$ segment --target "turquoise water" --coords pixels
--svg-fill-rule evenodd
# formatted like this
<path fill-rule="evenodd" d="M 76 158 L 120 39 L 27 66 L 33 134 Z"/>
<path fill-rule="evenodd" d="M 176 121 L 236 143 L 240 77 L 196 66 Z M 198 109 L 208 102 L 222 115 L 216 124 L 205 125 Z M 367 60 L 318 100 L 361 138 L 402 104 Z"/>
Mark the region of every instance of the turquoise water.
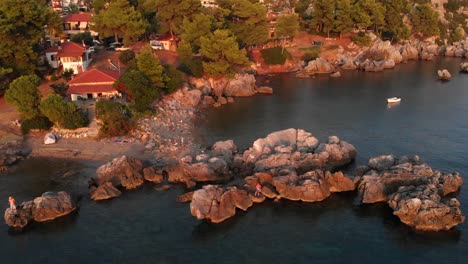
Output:
<path fill-rule="evenodd" d="M 385 204 L 361 205 L 354 193 L 335 194 L 325 201 L 318 203 L 307 203 L 283 201 L 275 202 L 270 201 L 253 207 L 218 225 L 198 221 L 190 215 L 188 204 L 177 203 L 174 199 L 185 190 L 180 186 L 167 191 L 156 191 L 150 183 L 139 190 L 127 192 L 115 200 L 96 203 L 87 199 L 87 181 L 99 164 L 52 159 L 30 159 L 21 163 L 14 173 L 0 175 L 0 194 L 6 209 L 8 195 L 15 195 L 18 201 L 32 198 L 48 190 L 66 190 L 82 197 L 80 212 L 54 222 L 34 225 L 22 232 L 13 232 L 5 225 L 0 225 L 0 243 L 3 263 L 253 263 L 465 263 L 468 256 L 468 224 L 463 224 L 448 232 L 432 233 L 417 233 L 401 224 Z M 199 139 L 208 144 L 218 140 L 233 139 L 242 148 L 246 148 L 256 139 L 274 131 L 293 127 L 306 129 L 324 141 L 328 135 L 337 135 L 356 146 L 358 153 L 357 163 L 363 163 L 371 156 L 385 153 L 404 154 L 418 154 L 435 169 L 446 171 L 460 171 L 465 180 L 459 197 L 464 213 L 468 214 L 467 176 L 468 166 L 464 158 L 468 156 L 468 75 L 459 75 L 457 70 L 460 59 L 442 59 L 434 62 L 411 62 L 382 73 L 344 72 L 343 78 L 331 79 L 324 77 L 309 80 L 292 78 L 291 74 L 267 77 L 276 94 L 272 96 L 258 96 L 236 99 L 236 103 L 208 111 L 198 133 L 204 135 Z M 437 81 L 435 71 L 440 68 L 446 68 L 454 74 L 452 81 L 444 83 Z M 402 96 L 402 103 L 387 109 L 386 97 Z M 62 177 L 67 171 L 72 171 L 69 176 Z"/>

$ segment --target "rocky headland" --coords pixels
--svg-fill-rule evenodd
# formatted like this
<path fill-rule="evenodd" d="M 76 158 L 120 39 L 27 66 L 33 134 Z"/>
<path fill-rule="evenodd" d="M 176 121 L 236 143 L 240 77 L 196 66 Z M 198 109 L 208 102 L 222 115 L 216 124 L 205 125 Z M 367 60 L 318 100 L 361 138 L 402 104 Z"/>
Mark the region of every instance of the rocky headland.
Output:
<path fill-rule="evenodd" d="M 468 58 L 468 39 L 448 45 L 440 46 L 436 44 L 434 39 L 420 40 L 415 39 L 393 44 L 389 41 L 384 41 L 373 34 L 370 34 L 372 41 L 369 47 L 359 47 L 352 42 L 346 47 L 340 47 L 335 50 L 334 56 L 320 57 L 305 64 L 303 68 L 297 73 L 297 77 L 306 78 L 318 73 L 336 73 L 340 70 L 360 70 L 368 72 L 378 72 L 393 68 L 398 64 L 411 60 L 433 60 L 436 56 L 459 57 L 463 57 Z M 462 71 L 466 68 L 461 66 Z"/>

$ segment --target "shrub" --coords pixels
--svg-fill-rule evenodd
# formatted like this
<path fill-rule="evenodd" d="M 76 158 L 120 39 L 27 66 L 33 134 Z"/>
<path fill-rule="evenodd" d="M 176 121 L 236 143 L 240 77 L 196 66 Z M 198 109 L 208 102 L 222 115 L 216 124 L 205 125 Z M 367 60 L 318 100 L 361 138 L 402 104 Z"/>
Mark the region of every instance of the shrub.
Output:
<path fill-rule="evenodd" d="M 21 123 L 21 130 L 23 134 L 27 134 L 32 129 L 49 130 L 53 125 L 53 124 L 47 117 L 43 116 L 37 116 L 31 119 L 25 120 Z"/>
<path fill-rule="evenodd" d="M 172 65 L 168 65 L 166 66 L 165 67 L 165 72 L 167 77 L 165 81 L 165 89 L 167 93 L 171 93 L 175 91 L 183 85 L 184 81 L 182 74 L 179 70 L 178 70 Z"/>
<path fill-rule="evenodd" d="M 288 50 L 284 50 L 280 47 L 276 47 L 272 48 L 266 49 L 261 50 L 261 53 L 264 60 L 266 64 L 273 65 L 282 65 L 285 63 L 286 59 L 290 57 L 290 54 L 286 51 Z"/>
<path fill-rule="evenodd" d="M 88 125 L 89 121 L 87 117 L 84 113 L 79 110 L 76 110 L 76 111 L 70 114 L 62 121 L 61 126 L 66 129 L 76 129 L 82 127 L 84 127 Z"/>
<path fill-rule="evenodd" d="M 352 41 L 356 43 L 357 45 L 362 46 L 369 46 L 371 42 L 371 38 L 364 32 L 359 32 L 358 34 L 352 37 Z"/>
<path fill-rule="evenodd" d="M 124 50 L 119 56 L 119 61 L 129 67 L 137 66 L 136 65 L 136 59 L 135 52 L 132 50 Z"/>
<path fill-rule="evenodd" d="M 72 75 L 74 74 L 74 70 L 70 68 L 69 69 L 65 69 L 62 73 L 62 77 L 67 81 L 69 81 L 70 80 Z"/>
<path fill-rule="evenodd" d="M 128 134 L 132 129 L 134 124 L 131 118 L 129 109 L 124 105 L 120 103 L 109 101 L 104 100 L 96 103 L 96 112 L 97 116 L 103 123 L 100 129 L 100 137 L 106 137 L 123 136 Z"/>
<path fill-rule="evenodd" d="M 178 70 L 192 76 L 200 78 L 203 77 L 203 66 L 202 61 L 198 59 L 194 59 L 194 60 L 189 61 L 182 64 L 178 67 Z"/>
<path fill-rule="evenodd" d="M 52 84 L 49 86 L 53 89 L 54 93 L 58 94 L 62 96 L 66 96 L 67 91 L 69 87 L 69 86 L 62 82 L 63 83 L 56 84 Z M 53 76 L 55 76 L 54 74 Z"/>

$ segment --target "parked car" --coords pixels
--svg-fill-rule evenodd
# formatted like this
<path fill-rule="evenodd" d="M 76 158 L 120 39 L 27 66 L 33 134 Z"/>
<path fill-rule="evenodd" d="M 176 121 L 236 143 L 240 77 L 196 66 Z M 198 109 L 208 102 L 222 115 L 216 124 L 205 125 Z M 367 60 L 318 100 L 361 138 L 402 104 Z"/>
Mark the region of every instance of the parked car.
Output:
<path fill-rule="evenodd" d="M 110 50 L 119 51 L 129 50 L 131 48 L 125 47 L 122 43 L 116 42 L 109 44 L 109 47 L 106 48 L 106 50 Z"/>

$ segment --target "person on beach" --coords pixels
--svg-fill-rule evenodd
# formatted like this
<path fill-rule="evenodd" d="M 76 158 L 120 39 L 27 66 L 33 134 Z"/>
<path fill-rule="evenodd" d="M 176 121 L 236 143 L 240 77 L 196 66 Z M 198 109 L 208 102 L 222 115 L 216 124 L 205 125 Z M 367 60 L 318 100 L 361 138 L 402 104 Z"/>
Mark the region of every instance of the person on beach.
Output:
<path fill-rule="evenodd" d="M 261 189 L 262 187 L 260 183 L 257 183 L 256 186 L 255 196 L 257 197 L 260 196 L 261 192 Z"/>
<path fill-rule="evenodd" d="M 9 196 L 9 201 L 10 209 L 15 210 L 16 210 L 15 199 L 11 196 Z"/>

